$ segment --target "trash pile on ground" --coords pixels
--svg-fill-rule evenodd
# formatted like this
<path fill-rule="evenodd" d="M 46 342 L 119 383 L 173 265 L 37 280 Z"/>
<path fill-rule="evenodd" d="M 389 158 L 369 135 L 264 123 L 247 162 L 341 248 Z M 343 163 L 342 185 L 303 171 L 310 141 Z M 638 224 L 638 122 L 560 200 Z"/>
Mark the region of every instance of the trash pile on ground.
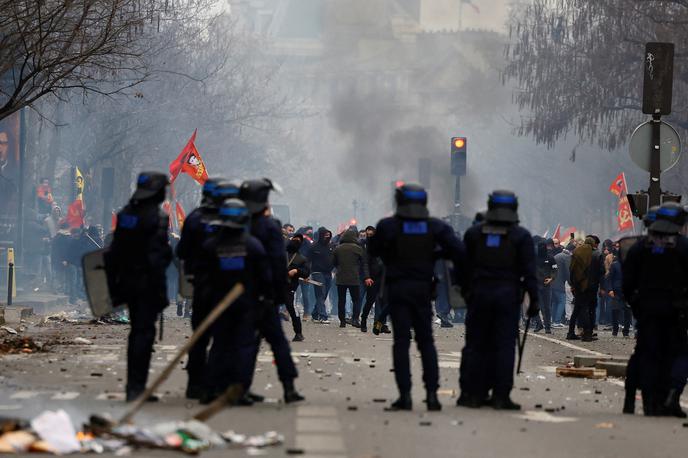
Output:
<path fill-rule="evenodd" d="M 80 431 L 76 430 L 68 414 L 63 410 L 44 412 L 29 422 L 20 419 L 8 418 L 0 418 L 0 454 L 33 453 L 46 453 L 60 455 L 80 453 L 113 453 L 119 456 L 127 455 L 138 449 L 152 449 L 176 451 L 194 455 L 211 448 L 245 448 L 256 449 L 281 445 L 285 437 L 273 431 L 258 436 L 247 436 L 231 431 L 221 434 L 214 431 L 202 422 L 196 420 L 164 422 L 144 427 L 128 424 L 118 425 L 107 418 L 93 415 Z"/>
<path fill-rule="evenodd" d="M 5 354 L 20 354 L 33 353 L 47 351 L 47 345 L 36 342 L 30 337 L 22 337 L 17 335 L 13 335 L 6 338 L 0 343 L 0 355 Z"/>
<path fill-rule="evenodd" d="M 99 318 L 94 318 L 90 311 L 73 310 L 71 311 L 63 311 L 43 317 L 38 326 L 44 327 L 57 323 L 80 324 L 130 324 L 127 308 L 120 307 L 112 312 Z"/>

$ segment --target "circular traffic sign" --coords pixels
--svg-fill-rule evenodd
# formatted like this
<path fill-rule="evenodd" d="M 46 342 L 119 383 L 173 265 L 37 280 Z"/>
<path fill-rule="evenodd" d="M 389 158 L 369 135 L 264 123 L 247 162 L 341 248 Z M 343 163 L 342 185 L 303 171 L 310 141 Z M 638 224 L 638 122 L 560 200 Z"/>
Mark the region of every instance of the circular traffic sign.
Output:
<path fill-rule="evenodd" d="M 635 164 L 650 173 L 651 154 L 653 150 L 652 139 L 652 125 L 653 121 L 648 121 L 638 126 L 633 133 L 630 140 L 629 153 L 632 160 Z M 667 123 L 661 121 L 660 130 L 660 171 L 665 172 L 677 164 L 681 155 L 681 143 L 679 135 L 673 127 Z"/>

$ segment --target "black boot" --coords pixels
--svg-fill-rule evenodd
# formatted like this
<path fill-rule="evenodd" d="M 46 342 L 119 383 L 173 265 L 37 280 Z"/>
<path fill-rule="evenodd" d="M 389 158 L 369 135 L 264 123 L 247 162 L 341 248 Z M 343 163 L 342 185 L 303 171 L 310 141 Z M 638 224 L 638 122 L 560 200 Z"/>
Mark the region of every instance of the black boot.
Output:
<path fill-rule="evenodd" d="M 292 340 L 294 342 L 301 342 L 305 340 L 303 335 L 301 333 L 297 333 Z"/>
<path fill-rule="evenodd" d="M 283 381 L 284 391 L 284 400 L 286 404 L 302 401 L 306 399 L 297 392 L 294 386 L 293 379 L 288 381 Z"/>
<path fill-rule="evenodd" d="M 476 409 L 482 407 L 483 403 L 479 397 L 467 394 L 462 392 L 460 396 L 456 401 L 456 405 L 462 407 L 472 408 Z"/>
<path fill-rule="evenodd" d="M 402 392 L 397 400 L 390 405 L 390 406 L 385 409 L 387 411 L 412 411 L 412 401 L 411 397 L 410 392 Z"/>
<path fill-rule="evenodd" d="M 182 317 L 184 314 L 184 306 L 183 302 L 179 301 L 178 300 L 176 304 L 177 306 L 176 312 L 177 316 Z"/>
<path fill-rule="evenodd" d="M 623 410 L 623 414 L 629 414 L 633 415 L 635 412 L 635 390 L 631 391 L 626 391 L 625 396 Z"/>
<path fill-rule="evenodd" d="M 508 394 L 506 395 L 497 395 L 493 396 L 492 405 L 494 409 L 499 410 L 520 410 L 521 406 L 513 402 L 510 398 Z"/>
<path fill-rule="evenodd" d="M 655 416 L 659 415 L 657 408 L 656 402 L 653 394 L 647 393 L 643 391 L 642 394 L 643 412 L 645 416 Z"/>
<path fill-rule="evenodd" d="M 367 332 L 367 318 L 364 318 L 362 317 L 360 322 L 360 326 L 361 332 Z"/>
<path fill-rule="evenodd" d="M 438 399 L 437 392 L 433 390 L 427 392 L 426 402 L 428 411 L 442 411 L 442 406 Z"/>
<path fill-rule="evenodd" d="M 188 385 L 186 391 L 185 395 L 187 399 L 194 400 L 200 400 L 202 396 L 204 391 L 202 387 L 197 385 Z"/>
<path fill-rule="evenodd" d="M 680 394 L 679 390 L 675 389 L 671 389 L 663 405 L 665 414 L 671 416 L 679 418 L 686 418 L 688 415 L 681 409 L 680 402 Z"/>
<path fill-rule="evenodd" d="M 246 395 L 246 396 L 254 402 L 259 403 L 260 403 L 264 402 L 265 398 L 264 396 L 254 393 L 249 391 Z"/>
<path fill-rule="evenodd" d="M 381 333 L 386 334 L 391 334 L 392 331 L 389 328 L 386 324 L 382 324 L 380 331 Z"/>

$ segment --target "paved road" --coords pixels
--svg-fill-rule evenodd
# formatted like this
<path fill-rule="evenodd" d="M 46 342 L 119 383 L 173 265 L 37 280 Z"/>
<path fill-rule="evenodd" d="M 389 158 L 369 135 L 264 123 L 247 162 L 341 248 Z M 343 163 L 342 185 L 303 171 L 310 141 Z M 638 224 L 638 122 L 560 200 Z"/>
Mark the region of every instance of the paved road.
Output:
<path fill-rule="evenodd" d="M 517 377 L 513 398 L 524 405 L 521 413 L 497 412 L 488 408 L 473 410 L 456 407 L 458 369 L 464 328 L 436 329 L 436 339 L 440 355 L 442 412 L 429 414 L 424 410 L 419 356 L 413 350 L 414 392 L 414 411 L 410 413 L 389 413 L 382 410 L 397 394 L 391 370 L 391 335 L 376 337 L 350 327 L 305 323 L 306 341 L 291 346 L 301 375 L 296 384 L 308 400 L 297 407 L 280 404 L 281 388 L 267 347 L 262 349 L 254 390 L 267 396 L 270 402 L 250 408 L 227 409 L 208 422 L 217 431 L 233 430 L 251 435 L 274 429 L 287 437 L 285 446 L 264 450 L 265 456 L 285 456 L 289 448 L 303 449 L 308 457 L 493 457 L 546 457 L 685 456 L 688 443 L 688 424 L 675 419 L 620 415 L 623 393 L 621 379 L 589 380 L 556 378 L 553 367 L 569 362 L 576 354 L 595 352 L 623 355 L 631 353 L 633 341 L 600 331 L 600 342 L 572 345 L 564 340 L 564 330 L 556 330 L 552 336 L 537 335 L 528 341 L 523 374 Z M 43 341 L 58 339 L 64 343 L 45 353 L 1 356 L 2 370 L 0 377 L 0 415 L 30 417 L 48 408 L 64 408 L 80 423 L 91 413 L 109 412 L 116 417 L 126 406 L 122 401 L 127 326 L 62 323 L 50 323 L 41 327 L 30 325 L 25 333 Z M 136 419 L 139 424 L 189 417 L 199 406 L 183 399 L 185 373 L 181 366 L 162 390 L 163 402 L 148 405 Z M 164 341 L 156 345 L 152 370 L 159 371 L 190 334 L 188 321 L 169 316 Z M 247 456 L 246 450 L 208 451 L 203 456 Z M 78 336 L 90 339 L 93 345 L 73 345 L 72 340 Z M 168 453 L 147 451 L 140 456 L 162 456 Z M 289 336 L 293 335 L 287 322 L 284 326 Z"/>

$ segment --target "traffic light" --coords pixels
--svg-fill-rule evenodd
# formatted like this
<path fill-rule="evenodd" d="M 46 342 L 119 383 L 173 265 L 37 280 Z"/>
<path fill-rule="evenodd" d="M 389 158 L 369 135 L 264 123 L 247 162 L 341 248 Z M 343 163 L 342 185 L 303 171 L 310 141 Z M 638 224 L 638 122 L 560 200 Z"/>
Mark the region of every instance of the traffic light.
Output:
<path fill-rule="evenodd" d="M 451 173 L 455 176 L 462 176 L 466 175 L 467 165 L 467 137 L 453 137 L 451 140 Z"/>

